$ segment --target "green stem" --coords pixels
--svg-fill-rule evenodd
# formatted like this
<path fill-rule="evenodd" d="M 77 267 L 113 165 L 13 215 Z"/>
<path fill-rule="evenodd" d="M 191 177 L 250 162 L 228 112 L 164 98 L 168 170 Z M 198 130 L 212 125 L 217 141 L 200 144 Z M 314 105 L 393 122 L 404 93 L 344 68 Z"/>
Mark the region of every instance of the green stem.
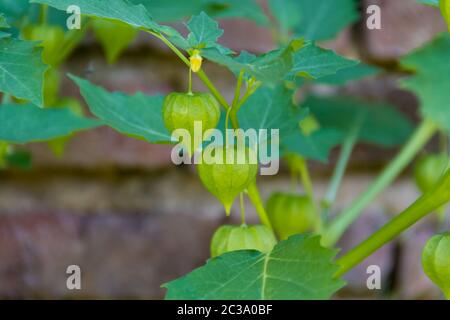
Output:
<path fill-rule="evenodd" d="M 317 232 L 321 232 L 322 230 L 323 224 L 319 209 L 317 205 L 314 193 L 314 190 L 307 163 L 307 161 L 303 158 L 299 161 L 298 165 L 298 169 L 300 173 L 301 181 L 306 193 L 310 200 L 313 205 L 316 214 L 318 218 L 317 220 L 317 224 L 315 228 Z"/>
<path fill-rule="evenodd" d="M 188 94 L 192 95 L 192 68 L 189 68 L 189 79 L 188 90 Z"/>
<path fill-rule="evenodd" d="M 361 215 L 365 207 L 373 200 L 388 186 L 392 183 L 395 179 L 412 160 L 431 138 L 437 130 L 437 127 L 433 121 L 425 118 L 421 124 L 407 143 L 393 161 L 389 164 L 372 184 L 340 215 L 328 226 L 323 235 L 322 242 L 324 246 L 333 246 L 345 231 L 349 225 Z"/>
<path fill-rule="evenodd" d="M 399 215 L 395 217 L 388 223 L 360 244 L 336 261 L 340 268 L 335 275 L 335 277 L 340 277 L 385 244 L 390 241 L 408 228 L 427 215 L 450 201 L 450 170 L 445 174 L 433 189 L 425 194 Z"/>
<path fill-rule="evenodd" d="M 333 174 L 332 179 L 329 186 L 323 201 L 324 210 L 323 211 L 323 220 L 325 223 L 328 221 L 330 208 L 335 201 L 336 200 L 338 191 L 343 179 L 349 160 L 353 150 L 358 138 L 361 126 L 361 121 L 358 120 L 353 127 L 349 132 L 343 144 L 340 155 Z"/>
<path fill-rule="evenodd" d="M 202 69 L 197 74 L 202 81 L 221 105 L 227 110 L 230 108 L 229 104 L 204 72 Z M 145 32 L 151 34 L 159 39 L 169 47 L 190 69 L 190 62 L 188 58 L 174 45 L 169 41 L 166 37 L 159 33 L 144 29 Z"/>
<path fill-rule="evenodd" d="M 240 196 L 240 201 L 241 217 L 241 222 L 244 226 L 246 223 L 246 217 L 245 206 L 244 199 L 244 195 L 241 191 Z"/>
<path fill-rule="evenodd" d="M 262 202 L 259 191 L 255 180 L 249 187 L 248 186 L 247 193 L 249 198 L 252 203 L 253 204 L 260 219 L 262 224 L 263 224 L 272 230 L 273 230 L 272 226 L 269 219 L 266 211 Z"/>
<path fill-rule="evenodd" d="M 234 108 L 238 105 L 241 93 L 241 88 L 243 83 L 244 73 L 245 73 L 244 69 L 242 69 L 239 74 L 236 87 L 235 90 L 234 97 L 231 108 L 233 109 Z"/>
<path fill-rule="evenodd" d="M 44 4 L 41 4 L 40 9 L 39 22 L 41 25 L 45 25 L 47 24 L 48 16 L 48 5 Z"/>

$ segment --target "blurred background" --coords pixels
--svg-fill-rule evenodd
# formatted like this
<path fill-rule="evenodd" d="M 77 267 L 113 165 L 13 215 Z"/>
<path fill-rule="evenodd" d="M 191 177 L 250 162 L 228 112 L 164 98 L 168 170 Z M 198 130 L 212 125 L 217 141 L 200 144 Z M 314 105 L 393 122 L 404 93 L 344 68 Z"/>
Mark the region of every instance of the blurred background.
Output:
<path fill-rule="evenodd" d="M 32 167 L 26 170 L 13 168 L 0 171 L 0 298 L 122 298 L 163 299 L 164 291 L 159 285 L 182 275 L 203 264 L 209 256 L 209 241 L 215 229 L 223 223 L 239 222 L 239 210 L 227 219 L 221 204 L 205 191 L 192 166 L 175 167 L 170 160 L 170 147 L 155 145 L 125 137 L 106 126 L 74 136 L 67 145 L 65 154 L 60 157 L 54 155 L 47 144 L 33 144 L 22 147 L 32 155 Z M 363 97 L 369 100 L 390 102 L 416 122 L 418 102 L 414 95 L 398 88 L 397 81 L 402 75 L 397 62 L 401 56 L 431 40 L 439 32 L 447 30 L 438 10 L 418 4 L 413 0 L 361 0 L 360 5 L 362 20 L 341 32 L 335 41 L 319 43 L 345 56 L 378 66 L 384 70 L 381 74 L 338 88 L 319 85 L 311 89 L 318 93 L 340 92 Z M 108 89 L 132 93 L 140 91 L 150 94 L 184 91 L 187 85 L 187 72 L 185 66 L 157 40 L 142 33 L 114 66 L 107 63 L 99 43 L 90 34 L 71 56 L 63 67 L 64 71 L 84 77 Z M 345 276 L 349 283 L 335 298 L 380 299 L 432 299 L 441 297 L 439 291 L 422 272 L 420 256 L 424 243 L 437 229 L 436 219 L 431 216 L 373 255 Z M 370 206 L 339 243 L 343 253 L 359 242 L 413 202 L 420 194 L 413 182 L 410 169 Z M 360 144 L 356 149 L 335 207 L 336 211 L 345 207 L 373 180 L 377 173 L 397 151 Z M 221 42 L 236 51 L 245 50 L 255 53 L 265 52 L 275 47 L 270 31 L 249 21 L 230 19 L 219 22 L 225 33 Z M 235 87 L 233 76 L 223 68 L 206 62 L 205 70 L 230 101 Z M 311 163 L 317 195 L 324 194 L 338 150 L 333 150 L 329 164 Z M 283 168 L 278 176 L 259 178 L 264 199 L 274 190 L 290 190 L 289 172 Z M 382 12 L 382 30 L 368 30 L 365 25 L 366 8 L 372 4 L 380 5 Z M 80 265 L 82 272 L 82 290 L 69 291 L 66 287 L 66 267 L 73 264 Z M 369 291 L 366 286 L 366 267 L 373 264 L 380 265 L 382 272 L 382 290 Z M 63 95 L 79 97 L 77 87 L 66 77 L 62 87 Z M 248 204 L 249 220 L 258 221 L 253 208 Z M 202 85 L 196 80 L 194 87 L 202 91 Z"/>

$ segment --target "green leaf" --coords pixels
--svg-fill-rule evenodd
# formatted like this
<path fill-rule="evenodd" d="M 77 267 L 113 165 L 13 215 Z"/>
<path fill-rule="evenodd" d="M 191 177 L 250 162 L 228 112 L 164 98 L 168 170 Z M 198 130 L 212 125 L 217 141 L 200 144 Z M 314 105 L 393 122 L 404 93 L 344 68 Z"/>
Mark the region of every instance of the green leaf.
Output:
<path fill-rule="evenodd" d="M 67 136 L 75 132 L 94 128 L 102 124 L 99 121 L 80 117 L 74 114 L 68 108 L 47 108 L 43 109 L 32 105 L 13 105 L 9 104 L 0 106 L 0 137 L 0 141 L 19 144 L 31 142 L 47 141 L 55 138 Z"/>
<path fill-rule="evenodd" d="M 154 18 L 158 22 L 173 22 L 182 20 L 185 18 L 197 15 L 204 11 L 211 17 L 226 19 L 229 18 L 244 18 L 252 20 L 261 25 L 268 25 L 268 20 L 261 7 L 257 4 L 255 0 L 191 0 L 187 1 L 173 0 L 131 0 L 135 4 L 143 4 Z"/>
<path fill-rule="evenodd" d="M 315 116 L 322 128 L 332 128 L 342 131 L 344 134 L 349 132 L 357 121 L 361 121 L 359 136 L 359 140 L 362 141 L 389 147 L 404 143 L 411 134 L 414 128 L 410 121 L 393 107 L 386 104 L 379 104 L 356 100 L 352 98 L 340 97 L 323 98 L 310 95 L 304 103 L 305 107 L 309 108 L 311 113 Z"/>
<path fill-rule="evenodd" d="M 18 19 L 22 17 L 28 12 L 29 6 L 28 0 L 3 0 L 1 1 L 0 2 L 0 12 L 2 12 L 5 16 L 9 18 Z"/>
<path fill-rule="evenodd" d="M 266 130 L 276 129 L 280 129 L 280 138 L 288 134 L 297 128 L 300 120 L 305 117 L 307 113 L 306 109 L 295 106 L 292 101 L 293 91 L 286 89 L 284 85 L 279 85 L 273 88 L 267 87 L 263 87 L 257 90 L 246 102 L 238 112 L 238 117 L 241 128 L 245 130 L 252 128 L 257 130 L 260 129 L 268 129 Z"/>
<path fill-rule="evenodd" d="M 70 76 L 73 81 L 79 86 L 81 93 L 93 114 L 102 120 L 108 125 L 121 133 L 153 143 L 170 143 L 171 139 L 171 135 L 164 126 L 162 114 L 163 100 L 163 96 L 147 96 L 141 93 L 131 96 L 118 92 L 110 93 L 100 87 L 94 85 L 87 81 L 74 76 Z"/>
<path fill-rule="evenodd" d="M 28 100 L 39 106 L 43 106 L 43 82 L 44 74 L 48 67 L 41 62 L 42 49 L 37 47 L 35 42 L 22 41 L 11 38 L 0 38 L 0 91 L 7 93 L 19 98 Z"/>
<path fill-rule="evenodd" d="M 342 69 L 333 74 L 323 77 L 319 78 L 317 81 L 318 83 L 322 83 L 330 85 L 343 85 L 351 81 L 355 81 L 360 80 L 364 78 L 374 76 L 380 73 L 382 71 L 378 68 L 373 66 L 363 64 L 359 64 L 348 68 Z"/>
<path fill-rule="evenodd" d="M 272 251 L 267 254 L 263 254 L 257 251 L 234 251 L 209 260 L 206 265 L 196 269 L 187 275 L 163 285 L 167 290 L 166 299 L 175 300 L 181 299 L 194 300 L 220 300 L 274 300 L 287 299 L 291 300 L 328 299 L 339 289 L 344 285 L 343 281 L 332 277 L 339 267 L 332 262 L 337 251 L 321 247 L 319 237 L 313 237 L 302 235 L 297 235 L 277 244 Z"/>
<path fill-rule="evenodd" d="M 286 33 L 293 29 L 297 25 L 301 22 L 301 17 L 299 1 L 295 0 L 269 0 L 268 3 L 270 9 L 278 24 L 279 28 L 281 32 Z"/>
<path fill-rule="evenodd" d="M 304 134 L 299 130 L 284 138 L 283 137 L 282 143 L 283 153 L 295 153 L 300 155 L 307 159 L 315 160 L 323 162 L 327 162 L 328 160 L 330 151 L 335 147 L 342 143 L 346 135 L 340 130 L 332 128 L 321 128 L 309 135 Z"/>
<path fill-rule="evenodd" d="M 205 58 L 228 68 L 237 76 L 241 70 L 245 71 L 247 75 L 254 77 L 258 80 L 272 85 L 280 82 L 293 67 L 293 53 L 298 42 L 297 40 L 292 42 L 288 46 L 257 56 L 252 55 L 245 51 L 242 52 L 240 56 L 234 58 L 221 52 L 217 49 L 213 48 L 202 50 L 202 54 Z"/>
<path fill-rule="evenodd" d="M 446 33 L 440 35 L 431 42 L 401 60 L 401 64 L 404 68 L 414 71 L 415 75 L 400 82 L 403 87 L 416 93 L 420 100 L 421 104 L 421 112 L 424 116 L 432 119 L 444 129 L 450 132 L 450 109 L 448 106 L 450 99 L 450 80 L 449 76 L 450 72 L 449 54 L 450 50 L 450 35 Z"/>
<path fill-rule="evenodd" d="M 439 0 L 418 0 L 416 1 L 422 4 L 434 6 L 439 6 Z"/>
<path fill-rule="evenodd" d="M 223 35 L 223 30 L 219 28 L 219 26 L 217 22 L 209 17 L 205 12 L 201 12 L 199 15 L 192 17 L 190 21 L 187 23 L 187 27 L 190 32 L 188 36 L 187 40 L 191 48 L 208 48 L 215 47 L 217 40 Z"/>
<path fill-rule="evenodd" d="M 122 52 L 133 42 L 137 35 L 138 31 L 135 29 L 125 24 L 118 22 L 114 22 L 103 19 L 94 19 L 92 22 L 95 35 L 99 40 L 106 54 L 107 60 L 110 64 L 114 63 Z"/>
<path fill-rule="evenodd" d="M 0 13 L 0 28 L 9 28 L 9 26 L 3 13 Z"/>
<path fill-rule="evenodd" d="M 226 19 L 227 18 L 244 18 L 252 20 L 258 24 L 265 26 L 269 25 L 269 21 L 262 8 L 255 0 L 206 0 L 207 7 L 205 11 L 210 15 L 216 18 Z"/>
<path fill-rule="evenodd" d="M 280 30 L 284 33 L 292 29 L 296 36 L 301 36 L 308 40 L 326 40 L 334 38 L 339 32 L 350 24 L 358 20 L 357 0 L 341 0 L 337 1 L 321 0 L 270 0 L 269 6 L 278 23 Z"/>
<path fill-rule="evenodd" d="M 286 78 L 289 81 L 297 81 L 303 77 L 316 79 L 334 74 L 343 69 L 349 68 L 353 67 L 359 63 L 358 61 L 350 60 L 338 55 L 331 50 L 323 49 L 310 43 L 305 46 L 294 53 L 294 64 L 292 69 Z"/>
<path fill-rule="evenodd" d="M 173 27 L 163 26 L 155 22 L 145 7 L 141 4 L 134 5 L 133 3 L 128 0 L 116 0 L 112 1 L 108 0 L 31 0 L 30 3 L 35 3 L 46 4 L 55 8 L 66 11 L 70 5 L 76 5 L 80 7 L 82 14 L 120 21 L 136 28 L 146 29 L 172 36 L 178 37 L 180 35 Z"/>
<path fill-rule="evenodd" d="M 325 40 L 334 38 L 340 31 L 350 24 L 358 20 L 359 16 L 356 0 L 342 0 L 338 1 L 320 0 L 304 0 L 300 1 L 297 1 L 300 7 L 301 18 L 300 23 L 295 28 L 295 32 L 297 36 L 302 36 L 309 40 Z"/>

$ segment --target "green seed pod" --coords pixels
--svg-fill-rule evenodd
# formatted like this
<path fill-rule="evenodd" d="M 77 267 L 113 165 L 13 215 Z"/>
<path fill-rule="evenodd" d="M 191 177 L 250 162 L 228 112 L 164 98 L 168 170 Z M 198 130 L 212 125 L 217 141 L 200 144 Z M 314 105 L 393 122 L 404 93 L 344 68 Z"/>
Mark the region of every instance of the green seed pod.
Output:
<path fill-rule="evenodd" d="M 201 122 L 202 127 L 201 140 L 205 131 L 216 128 L 220 119 L 220 108 L 216 99 L 210 93 L 171 93 L 165 98 L 163 108 L 163 118 L 166 128 L 171 132 L 177 129 L 185 129 L 190 133 L 191 141 L 191 145 L 184 146 L 188 149 L 191 156 L 199 146 L 195 138 L 194 126 L 195 122 Z"/>
<path fill-rule="evenodd" d="M 265 225 L 254 225 L 250 226 L 244 225 L 239 226 L 225 225 L 216 230 L 211 242 L 211 256 L 214 257 L 224 254 L 224 253 L 239 250 L 256 250 L 265 253 L 270 252 L 277 242 L 273 233 Z"/>
<path fill-rule="evenodd" d="M 39 25 L 25 27 L 22 34 L 26 40 L 37 41 L 41 41 L 41 45 L 43 48 L 43 52 L 42 56 L 44 63 L 53 66 L 57 65 L 59 63 L 62 52 L 61 51 L 65 36 L 64 30 L 60 26 L 40 25 Z"/>
<path fill-rule="evenodd" d="M 416 164 L 414 172 L 416 183 L 419 188 L 422 192 L 426 192 L 430 190 L 437 182 L 440 178 L 449 164 L 449 156 L 442 154 L 435 154 L 426 156 L 420 159 Z"/>
<path fill-rule="evenodd" d="M 267 200 L 267 213 L 270 221 L 276 233 L 280 240 L 284 240 L 293 235 L 310 231 L 315 226 L 317 219 L 314 206 L 310 199 L 306 196 L 301 196 L 293 194 L 275 193 Z"/>
<path fill-rule="evenodd" d="M 257 158 L 253 151 L 247 148 L 241 149 L 233 146 L 225 147 L 221 146 L 213 149 L 210 155 L 214 157 L 214 161 L 208 160 L 206 156 L 207 148 L 203 151 L 202 156 L 203 162 L 197 166 L 199 176 L 206 189 L 221 201 L 225 208 L 227 215 L 229 215 L 231 207 L 235 199 L 241 192 L 245 191 L 248 187 L 256 178 L 258 170 Z"/>
<path fill-rule="evenodd" d="M 424 271 L 427 275 L 444 293 L 447 299 L 450 300 L 450 232 L 446 232 L 446 233 L 435 235 L 427 241 L 422 253 L 422 263 Z"/>

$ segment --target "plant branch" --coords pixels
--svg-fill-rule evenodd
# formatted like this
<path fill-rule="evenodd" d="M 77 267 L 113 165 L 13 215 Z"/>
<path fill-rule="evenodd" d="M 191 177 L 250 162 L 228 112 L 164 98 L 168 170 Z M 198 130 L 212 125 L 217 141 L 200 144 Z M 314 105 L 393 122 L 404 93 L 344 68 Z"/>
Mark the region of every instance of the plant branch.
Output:
<path fill-rule="evenodd" d="M 262 223 L 270 229 L 273 230 L 273 228 L 271 224 L 266 211 L 262 202 L 259 191 L 255 180 L 248 188 L 247 191 L 248 196 L 250 200 L 254 206 L 259 217 Z"/>
<path fill-rule="evenodd" d="M 348 133 L 341 150 L 340 155 L 333 174 L 330 184 L 328 188 L 325 196 L 322 202 L 323 207 L 323 213 L 322 217 L 325 224 L 328 220 L 329 216 L 329 212 L 333 203 L 335 202 L 339 188 L 341 184 L 351 155 L 358 138 L 362 123 L 361 118 L 356 121 L 354 125 Z"/>
<path fill-rule="evenodd" d="M 214 85 L 203 70 L 200 70 L 197 74 L 198 76 L 213 95 L 217 100 L 226 110 L 230 109 L 230 106 L 226 100 Z M 169 47 L 190 69 L 190 62 L 188 58 L 174 45 L 163 35 L 159 33 L 150 30 L 144 29 L 145 32 L 151 34 L 159 39 Z"/>
<path fill-rule="evenodd" d="M 421 197 L 408 208 L 360 244 L 336 261 L 340 268 L 334 277 L 340 277 L 385 244 L 424 217 L 450 201 L 450 169 L 447 172 L 432 190 L 428 192 Z"/>
<path fill-rule="evenodd" d="M 349 225 L 361 215 L 365 207 L 373 200 L 388 186 L 392 183 L 395 179 L 405 168 L 432 137 L 437 130 L 435 123 L 429 119 L 425 119 L 416 130 L 414 134 L 393 161 L 389 164 L 372 184 L 340 215 L 328 226 L 323 235 L 322 242 L 324 246 L 333 246 L 345 231 Z"/>

